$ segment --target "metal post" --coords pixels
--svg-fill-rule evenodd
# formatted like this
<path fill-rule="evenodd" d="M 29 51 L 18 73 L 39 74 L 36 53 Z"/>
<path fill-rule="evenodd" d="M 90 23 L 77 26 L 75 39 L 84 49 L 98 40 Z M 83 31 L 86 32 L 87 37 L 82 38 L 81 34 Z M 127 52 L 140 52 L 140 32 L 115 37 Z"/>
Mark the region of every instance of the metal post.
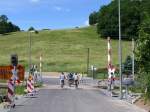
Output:
<path fill-rule="evenodd" d="M 95 69 L 93 65 L 93 80 L 94 80 L 95 70 L 94 69 Z"/>
<path fill-rule="evenodd" d="M 29 32 L 29 76 L 31 72 L 31 70 L 30 72 L 31 66 L 31 32 Z"/>
<path fill-rule="evenodd" d="M 40 75 L 42 71 L 41 66 L 42 68 L 42 62 L 41 64 L 42 60 L 42 56 L 40 54 Z"/>
<path fill-rule="evenodd" d="M 89 56 L 90 50 L 91 49 L 87 48 L 87 75 L 89 75 Z"/>
<path fill-rule="evenodd" d="M 40 55 L 40 79 L 42 82 L 42 55 Z"/>
<path fill-rule="evenodd" d="M 132 39 L 132 69 L 133 81 L 135 79 L 135 75 L 134 74 L 135 70 L 134 65 L 135 67 L 134 58 L 134 39 Z"/>
<path fill-rule="evenodd" d="M 128 85 L 126 85 L 126 100 L 128 100 Z"/>
<path fill-rule="evenodd" d="M 92 64 L 91 68 L 92 76 L 93 81 L 94 79 L 94 66 Z"/>
<path fill-rule="evenodd" d="M 15 104 L 15 99 L 16 85 L 16 81 L 18 77 L 18 76 L 17 72 L 18 74 L 17 70 L 17 66 L 13 66 L 12 72 L 12 76 L 14 87 L 14 89 L 13 93 L 14 91 L 11 104 L 11 106 L 13 106 L 14 108 Z"/>
<path fill-rule="evenodd" d="M 121 25 L 120 12 L 120 0 L 118 0 L 118 13 L 119 17 L 118 15 L 119 25 L 119 63 L 120 67 L 119 67 L 120 81 L 120 99 L 122 99 L 122 51 L 121 38 Z"/>

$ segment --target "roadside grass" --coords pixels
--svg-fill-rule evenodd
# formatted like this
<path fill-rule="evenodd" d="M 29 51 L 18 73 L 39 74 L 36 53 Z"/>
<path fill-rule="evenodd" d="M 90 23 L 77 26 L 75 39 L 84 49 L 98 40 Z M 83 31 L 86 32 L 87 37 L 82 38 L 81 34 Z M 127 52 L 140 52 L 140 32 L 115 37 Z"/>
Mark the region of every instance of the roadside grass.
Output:
<path fill-rule="evenodd" d="M 0 79 L 0 83 L 6 83 L 7 81 L 8 80 L 4 80 Z"/>
<path fill-rule="evenodd" d="M 32 51 L 32 63 L 37 64 L 39 68 L 39 57 L 41 53 L 43 57 L 42 70 L 48 72 L 59 72 L 63 71 L 70 72 L 86 72 L 87 60 L 87 48 L 90 48 L 90 65 L 94 65 L 98 68 L 103 68 L 107 66 L 107 39 L 103 39 L 99 37 L 99 36 L 96 32 L 96 28 L 95 26 L 91 26 L 89 27 L 74 29 L 55 30 L 47 31 L 39 31 L 39 34 L 35 34 L 33 33 L 31 34 L 32 44 L 31 53 Z M 10 55 L 14 53 L 17 53 L 19 58 L 19 64 L 21 64 L 25 66 L 26 70 L 28 69 L 29 47 L 29 33 L 27 32 L 15 32 L 17 33 L 12 33 L 8 35 L 0 36 L 0 49 L 1 47 L 0 54 L 0 65 L 9 65 L 10 63 Z M 118 64 L 118 40 L 113 40 L 111 41 L 112 45 L 112 60 L 113 64 L 117 66 Z M 123 41 L 122 44 L 123 60 L 125 60 L 126 56 L 131 54 L 131 42 L 129 41 Z"/>
<path fill-rule="evenodd" d="M 25 91 L 23 91 L 27 88 L 25 86 L 21 85 L 20 86 L 16 86 L 15 90 L 15 94 L 21 95 L 25 94 Z"/>
<path fill-rule="evenodd" d="M 132 86 L 128 88 L 130 89 L 129 90 L 134 93 L 144 93 L 144 89 L 140 87 Z"/>
<path fill-rule="evenodd" d="M 26 93 L 24 91 L 26 87 L 24 86 L 16 86 L 15 89 L 15 94 L 22 95 Z M 1 95 L 6 95 L 8 90 L 6 89 L 1 89 L 0 94 Z"/>

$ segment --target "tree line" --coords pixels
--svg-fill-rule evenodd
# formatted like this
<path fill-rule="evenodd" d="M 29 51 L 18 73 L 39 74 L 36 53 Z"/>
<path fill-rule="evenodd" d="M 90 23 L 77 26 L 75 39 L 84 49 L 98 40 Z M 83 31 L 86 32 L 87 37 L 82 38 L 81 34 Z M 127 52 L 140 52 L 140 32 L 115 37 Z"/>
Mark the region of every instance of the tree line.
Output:
<path fill-rule="evenodd" d="M 0 18 L 0 34 L 7 34 L 5 33 L 13 32 L 20 31 L 20 28 L 16 25 L 15 25 L 10 21 L 9 20 L 7 16 L 5 15 L 1 15 Z"/>
<path fill-rule="evenodd" d="M 143 15 L 145 15 L 145 13 L 150 13 L 150 7 L 149 9 L 150 3 L 150 1 L 148 0 L 121 0 L 121 26 L 122 38 L 131 40 L 131 38 L 133 38 L 137 39 L 138 37 L 139 28 L 143 20 L 144 20 Z M 92 25 L 97 24 L 97 31 L 100 36 L 104 38 L 109 36 L 112 38 L 118 38 L 118 4 L 118 0 L 113 0 L 110 4 L 103 6 L 102 6 L 98 12 L 95 11 L 90 14 L 89 17 L 89 24 Z"/>
<path fill-rule="evenodd" d="M 135 60 L 136 64 L 135 69 L 136 74 L 135 77 L 136 81 L 141 82 L 141 89 L 143 92 L 145 97 L 145 101 L 150 100 L 150 7 L 149 9 L 150 4 L 150 0 L 121 0 L 121 26 L 122 38 L 124 39 L 131 40 L 133 37 L 136 41 L 136 47 L 134 52 L 136 57 Z M 109 36 L 114 39 L 118 39 L 118 0 L 114 0 L 109 4 L 101 7 L 99 11 L 97 12 L 92 12 L 89 16 L 89 24 L 92 25 L 97 25 L 97 31 L 101 38 L 106 38 Z M 132 57 L 128 56 L 124 64 L 124 68 L 123 72 L 127 74 L 132 74 Z"/>

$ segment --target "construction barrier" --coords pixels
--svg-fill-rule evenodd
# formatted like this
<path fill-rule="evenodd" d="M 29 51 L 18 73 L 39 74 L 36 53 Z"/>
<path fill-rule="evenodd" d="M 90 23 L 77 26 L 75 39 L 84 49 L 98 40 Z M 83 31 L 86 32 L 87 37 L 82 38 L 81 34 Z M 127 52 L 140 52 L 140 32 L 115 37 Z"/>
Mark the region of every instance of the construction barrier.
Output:
<path fill-rule="evenodd" d="M 14 94 L 15 84 L 14 82 L 11 78 L 8 82 L 8 91 L 7 95 L 8 99 L 8 101 L 11 105 L 14 101 L 14 97 L 15 93 Z"/>
<path fill-rule="evenodd" d="M 32 76 L 29 76 L 28 80 L 27 81 L 27 93 L 30 93 L 34 92 L 34 82 Z"/>
<path fill-rule="evenodd" d="M 8 80 L 11 79 L 12 75 L 13 75 L 12 71 L 14 68 L 14 67 L 10 65 L 11 66 L 0 66 L 0 79 Z M 22 65 L 18 65 L 17 67 L 18 73 L 18 79 L 22 81 L 24 80 L 25 69 L 24 68 Z"/>

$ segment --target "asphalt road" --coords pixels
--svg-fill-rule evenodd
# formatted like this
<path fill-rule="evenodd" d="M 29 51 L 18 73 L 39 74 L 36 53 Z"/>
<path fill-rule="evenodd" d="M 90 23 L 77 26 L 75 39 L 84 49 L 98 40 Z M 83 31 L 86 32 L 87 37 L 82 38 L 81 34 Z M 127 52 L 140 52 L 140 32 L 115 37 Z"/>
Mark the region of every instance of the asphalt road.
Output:
<path fill-rule="evenodd" d="M 21 104 L 16 106 L 16 108 L 10 111 L 13 112 L 144 112 L 144 111 L 136 107 L 135 106 L 119 100 L 105 96 L 100 90 L 92 88 L 92 87 L 85 85 L 80 85 L 79 89 L 75 89 L 74 87 L 69 88 L 67 85 L 64 89 L 61 89 L 58 84 L 60 83 L 59 82 L 58 79 L 52 78 L 46 78 L 44 79 L 45 85 L 45 87 L 39 91 L 37 96 L 33 98 L 29 98 Z"/>

